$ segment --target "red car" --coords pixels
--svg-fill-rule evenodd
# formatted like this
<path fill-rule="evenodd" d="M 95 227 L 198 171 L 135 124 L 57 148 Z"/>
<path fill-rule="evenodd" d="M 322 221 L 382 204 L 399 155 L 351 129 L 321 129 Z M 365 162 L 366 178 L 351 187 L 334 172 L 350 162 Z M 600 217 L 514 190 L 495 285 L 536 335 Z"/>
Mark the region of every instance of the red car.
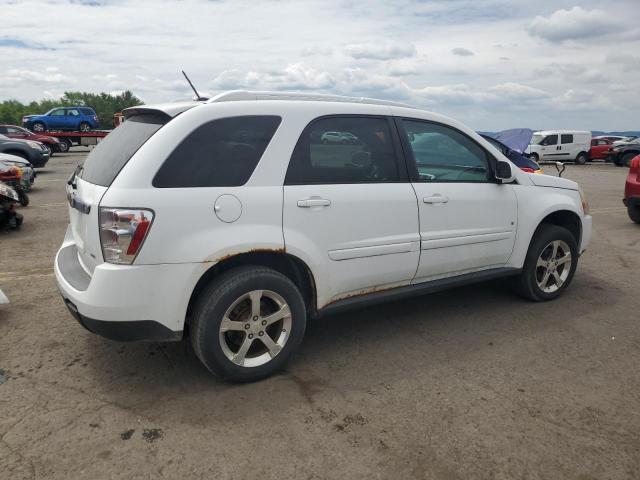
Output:
<path fill-rule="evenodd" d="M 600 137 L 594 137 L 591 141 L 591 147 L 589 152 L 589 156 L 590 160 L 599 159 L 607 159 L 609 151 L 613 146 L 613 142 L 608 139 Z"/>
<path fill-rule="evenodd" d="M 4 135 L 10 138 L 25 140 L 37 141 L 46 145 L 51 150 L 51 156 L 55 152 L 66 152 L 68 149 L 68 144 L 59 140 L 55 137 L 34 133 L 27 129 L 18 126 L 10 125 L 0 125 L 0 134 Z"/>
<path fill-rule="evenodd" d="M 628 210 L 628 214 L 632 221 L 640 224 L 640 154 L 631 160 L 631 164 L 628 176 L 626 180 L 624 197 L 623 202 Z"/>

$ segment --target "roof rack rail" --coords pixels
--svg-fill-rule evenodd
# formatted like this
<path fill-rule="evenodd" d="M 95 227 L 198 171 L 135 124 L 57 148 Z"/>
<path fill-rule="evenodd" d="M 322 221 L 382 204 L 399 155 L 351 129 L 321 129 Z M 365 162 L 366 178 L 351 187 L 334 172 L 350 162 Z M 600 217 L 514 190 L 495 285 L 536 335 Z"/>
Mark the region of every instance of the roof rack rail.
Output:
<path fill-rule="evenodd" d="M 333 102 L 358 103 L 365 104 L 394 106 L 412 108 L 414 108 L 406 104 L 391 101 L 374 99 L 363 97 L 354 97 L 324 94 L 315 94 L 291 92 L 257 91 L 235 90 L 221 93 L 207 100 L 206 103 L 214 103 L 228 101 L 272 100 L 318 101 Z"/>

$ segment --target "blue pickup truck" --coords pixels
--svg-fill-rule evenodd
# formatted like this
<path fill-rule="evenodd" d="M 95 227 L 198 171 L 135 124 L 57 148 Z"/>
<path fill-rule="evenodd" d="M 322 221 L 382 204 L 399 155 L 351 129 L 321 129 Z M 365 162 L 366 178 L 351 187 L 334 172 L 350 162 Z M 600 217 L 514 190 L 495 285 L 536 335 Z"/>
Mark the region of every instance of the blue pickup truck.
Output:
<path fill-rule="evenodd" d="M 81 106 L 72 106 L 68 107 L 60 107 L 54 108 L 42 115 L 30 115 L 23 117 L 22 122 L 24 127 L 37 133 L 44 132 L 48 130 L 65 130 L 86 132 L 99 127 L 98 118 L 95 111 L 91 107 Z"/>

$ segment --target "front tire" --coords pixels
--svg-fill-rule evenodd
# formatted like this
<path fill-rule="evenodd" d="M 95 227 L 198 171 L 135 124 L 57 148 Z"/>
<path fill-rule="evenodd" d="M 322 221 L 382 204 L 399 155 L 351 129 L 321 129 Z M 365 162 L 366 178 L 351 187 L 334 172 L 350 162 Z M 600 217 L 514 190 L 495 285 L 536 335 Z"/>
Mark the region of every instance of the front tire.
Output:
<path fill-rule="evenodd" d="M 281 370 L 302 342 L 306 326 L 306 310 L 304 301 L 298 289 L 289 278 L 269 268 L 248 266 L 233 269 L 222 274 L 204 289 L 197 300 L 190 326 L 191 340 L 196 354 L 209 371 L 225 380 L 233 382 L 250 382 L 265 378 Z"/>
<path fill-rule="evenodd" d="M 516 286 L 519 293 L 526 298 L 533 301 L 545 301 L 552 300 L 560 296 L 566 289 L 570 283 L 576 270 L 578 258 L 578 248 L 576 240 L 567 228 L 549 224 L 543 224 L 539 228 L 534 237 L 528 250 L 523 269 L 518 279 Z"/>

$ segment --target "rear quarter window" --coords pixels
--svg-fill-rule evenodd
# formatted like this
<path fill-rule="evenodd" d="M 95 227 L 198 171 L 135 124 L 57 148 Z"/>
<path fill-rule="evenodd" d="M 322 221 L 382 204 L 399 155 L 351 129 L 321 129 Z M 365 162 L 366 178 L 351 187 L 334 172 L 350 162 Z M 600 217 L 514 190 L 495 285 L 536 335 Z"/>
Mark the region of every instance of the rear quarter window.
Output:
<path fill-rule="evenodd" d="M 153 180 L 153 186 L 159 188 L 218 187 L 239 186 L 245 184 L 249 179 L 281 122 L 281 118 L 277 116 L 241 116 L 214 120 L 202 125 L 189 134 L 172 152 L 158 171 Z"/>
<path fill-rule="evenodd" d="M 145 114 L 132 117 L 117 127 L 96 146 L 86 159 L 79 177 L 93 184 L 109 187 L 120 171 L 139 148 L 170 119 L 164 115 L 153 115 Z"/>
<path fill-rule="evenodd" d="M 94 111 L 92 109 L 88 108 L 82 108 L 80 109 L 82 113 L 82 114 L 87 115 L 93 115 L 94 113 Z"/>

